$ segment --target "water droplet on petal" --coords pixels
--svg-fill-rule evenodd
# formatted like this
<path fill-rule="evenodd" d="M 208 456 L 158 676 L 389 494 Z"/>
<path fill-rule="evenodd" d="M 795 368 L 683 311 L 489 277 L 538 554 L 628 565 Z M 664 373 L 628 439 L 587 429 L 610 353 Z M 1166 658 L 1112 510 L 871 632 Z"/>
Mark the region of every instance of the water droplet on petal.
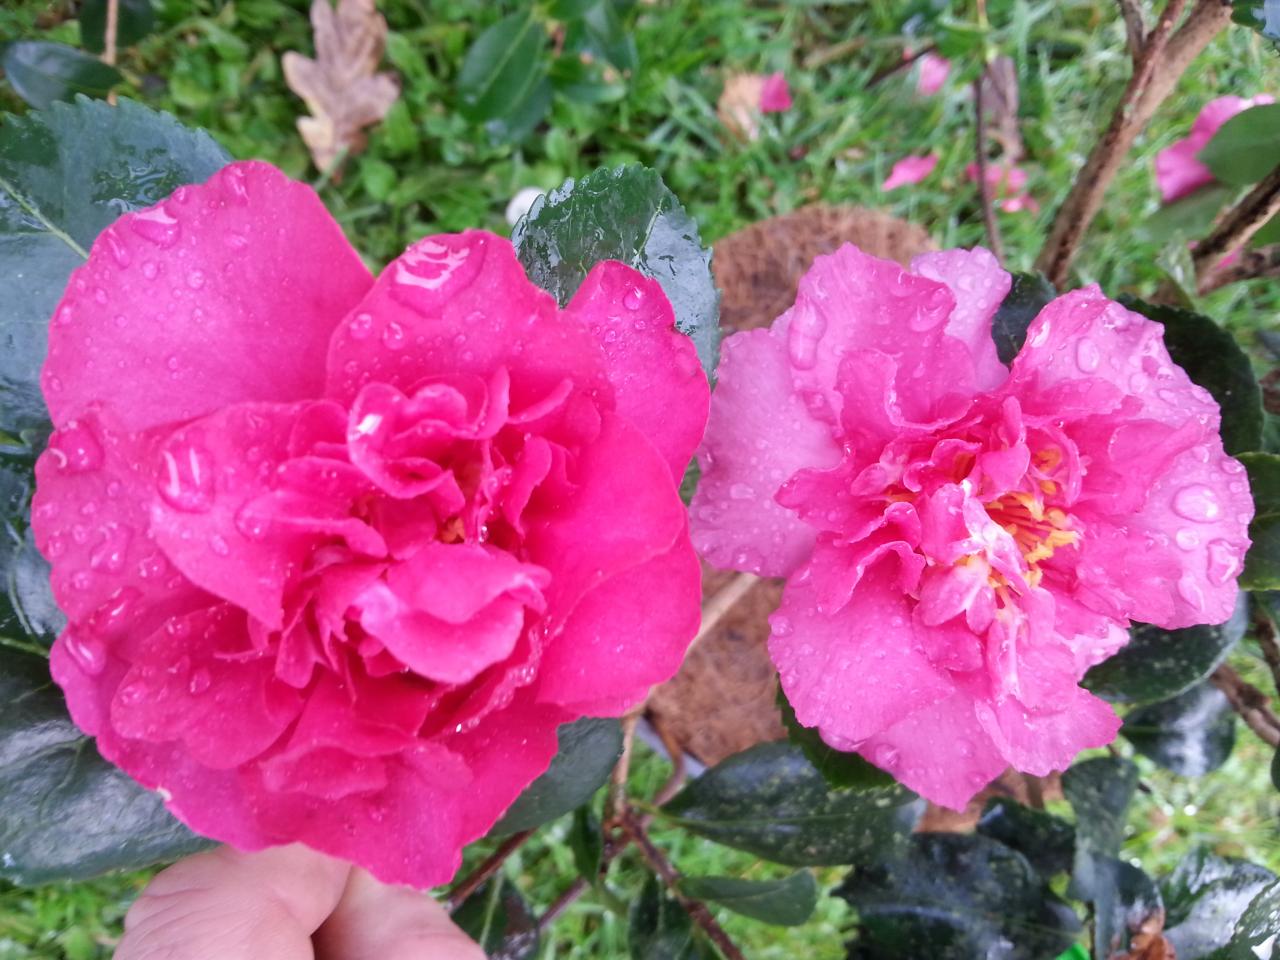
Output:
<path fill-rule="evenodd" d="M 64 636 L 62 641 L 68 653 L 78 666 L 90 675 L 96 676 L 102 673 L 106 665 L 106 652 L 104 642 L 95 636 L 82 634 L 77 631 L 68 631 Z"/>
<path fill-rule="evenodd" d="M 212 686 L 212 676 L 209 670 L 203 667 L 199 667 L 194 670 L 191 675 L 188 689 L 192 695 L 199 695 L 207 691 Z"/>
<path fill-rule="evenodd" d="M 49 452 L 62 472 L 76 474 L 98 469 L 103 464 L 103 451 L 101 445 L 89 427 L 79 421 L 72 421 L 52 436 L 49 445 Z"/>
<path fill-rule="evenodd" d="M 186 283 L 192 290 L 200 290 L 205 284 L 205 276 L 202 270 L 193 270 L 187 274 Z"/>
<path fill-rule="evenodd" d="M 892 770 L 897 763 L 899 756 L 898 750 L 887 744 L 883 744 L 876 747 L 873 752 L 873 762 L 878 766 L 884 769 Z"/>
<path fill-rule="evenodd" d="M 1196 579 L 1190 576 L 1184 576 L 1178 581 L 1177 588 L 1180 595 L 1187 603 L 1197 610 L 1203 610 L 1205 606 L 1205 599 L 1203 591 Z"/>
<path fill-rule="evenodd" d="M 176 509 L 195 513 L 207 512 L 212 506 L 215 491 L 214 464 L 211 456 L 197 438 L 180 433 L 172 439 L 161 453 L 161 467 L 158 488 L 163 499 Z"/>
<path fill-rule="evenodd" d="M 385 325 L 382 335 L 382 342 L 389 350 L 398 350 L 404 347 L 405 343 L 405 334 L 402 326 L 394 321 L 390 321 Z"/>
<path fill-rule="evenodd" d="M 1201 522 L 1210 522 L 1218 518 L 1222 511 L 1221 504 L 1215 491 L 1211 488 L 1202 484 L 1192 484 L 1180 489 L 1174 497 L 1173 508 L 1175 512 L 1186 519 Z"/>
<path fill-rule="evenodd" d="M 368 313 L 359 313 L 348 323 L 348 334 L 352 340 L 366 340 L 372 331 L 374 319 L 372 315 Z"/>
<path fill-rule="evenodd" d="M 1182 549 L 1189 551 L 1195 549 L 1200 543 L 1199 537 L 1195 532 L 1190 529 L 1185 528 L 1177 531 L 1174 536 L 1175 543 Z"/>
<path fill-rule="evenodd" d="M 742 483 L 735 483 L 730 486 L 729 491 L 730 498 L 736 500 L 750 500 L 754 498 L 754 493 L 752 489 L 749 485 Z"/>
<path fill-rule="evenodd" d="M 1096 371 L 1100 363 L 1101 355 L 1098 347 L 1093 341 L 1087 338 L 1083 338 L 1077 343 L 1076 354 L 1076 363 L 1081 372 L 1090 373 Z"/>
<path fill-rule="evenodd" d="M 789 618 L 780 615 L 776 615 L 769 620 L 773 636 L 784 637 L 791 635 L 794 629 L 793 625 Z"/>
<path fill-rule="evenodd" d="M 1227 541 L 1220 539 L 1210 542 L 1207 549 L 1208 561 L 1206 572 L 1210 582 L 1216 585 L 1223 585 L 1238 575 L 1241 569 L 1240 554 L 1239 550 Z"/>
<path fill-rule="evenodd" d="M 127 248 L 115 234 L 113 229 L 109 229 L 101 235 L 113 259 L 120 268 L 127 268 L 131 262 L 131 256 Z"/>
<path fill-rule="evenodd" d="M 642 291 L 638 289 L 631 289 L 623 296 L 623 303 L 629 310 L 637 310 L 642 306 L 644 295 Z"/>
<path fill-rule="evenodd" d="M 216 555 L 222 557 L 226 557 L 231 553 L 230 548 L 225 538 L 217 534 L 213 534 L 209 539 L 208 544 L 211 551 Z"/>
<path fill-rule="evenodd" d="M 793 314 L 788 334 L 788 349 L 790 358 L 794 366 L 801 369 L 811 369 L 816 365 L 818 345 L 827 327 L 826 318 L 816 309 L 810 306 L 802 309 L 798 305 Z"/>
<path fill-rule="evenodd" d="M 157 264 L 153 261 L 148 260 L 143 263 L 142 268 L 143 275 L 148 279 L 152 280 L 156 278 L 159 272 Z"/>
<path fill-rule="evenodd" d="M 128 221 L 133 232 L 147 240 L 163 248 L 172 247 L 181 236 L 181 224 L 165 210 L 162 205 L 135 213 Z"/>

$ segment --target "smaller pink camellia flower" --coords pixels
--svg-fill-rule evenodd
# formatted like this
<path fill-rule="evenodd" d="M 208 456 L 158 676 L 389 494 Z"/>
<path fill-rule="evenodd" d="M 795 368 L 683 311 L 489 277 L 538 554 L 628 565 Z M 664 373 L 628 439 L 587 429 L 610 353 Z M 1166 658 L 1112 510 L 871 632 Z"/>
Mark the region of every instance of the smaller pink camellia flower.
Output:
<path fill-rule="evenodd" d="M 768 646 L 798 720 L 838 749 L 855 750 L 931 801 L 957 809 L 1008 766 L 1040 776 L 1067 767 L 1078 751 L 1110 742 L 1120 726 L 1112 708 L 1077 685 L 1086 670 L 1126 644 L 1130 619 L 1171 628 L 1226 621 L 1234 610 L 1253 506 L 1243 466 L 1222 451 L 1217 403 L 1169 359 L 1161 326 L 1109 300 L 1094 286 L 1061 296 L 1040 312 L 1010 369 L 1000 363 L 992 337 L 992 320 L 1012 281 L 985 249 L 922 254 L 907 269 L 847 246 L 817 260 L 801 282 L 795 304 L 769 328 L 738 333 L 726 340 L 700 463 L 703 475 L 691 508 L 695 545 L 715 565 L 788 579 Z"/>
<path fill-rule="evenodd" d="M 785 76 L 782 72 L 776 72 L 765 77 L 761 89 L 759 101 L 759 108 L 762 113 L 775 113 L 788 111 L 792 108 L 793 103 L 788 83 Z"/>
<path fill-rule="evenodd" d="M 931 174 L 939 163 L 939 156 L 935 153 L 921 156 L 908 156 L 896 162 L 881 187 L 881 191 L 888 192 L 903 186 L 917 184 L 921 182 Z"/>
<path fill-rule="evenodd" d="M 1025 191 L 1028 175 L 1026 171 L 1019 166 L 997 162 L 988 162 L 985 171 L 985 178 L 989 189 L 999 201 L 999 207 L 1006 212 L 1012 213 L 1021 211 L 1038 212 L 1040 208 L 1038 202 Z M 979 169 L 976 163 L 971 163 L 966 168 L 966 178 L 973 183 L 977 183 L 979 179 Z"/>
<path fill-rule="evenodd" d="M 123 216 L 99 236 L 54 314 L 42 384 L 55 430 L 38 464 L 32 527 L 68 625 L 53 647 L 50 665 L 73 716 L 106 758 L 164 797 L 171 812 L 198 832 L 248 850 L 296 841 L 364 866 L 382 880 L 430 887 L 454 875 L 463 845 L 483 835 L 556 754 L 558 725 L 584 715 L 620 715 L 675 672 L 699 623 L 700 575 L 677 486 L 703 430 L 709 390 L 691 341 L 675 331 L 672 309 L 658 283 L 615 261 L 596 265 L 565 310 L 528 280 L 508 240 L 480 231 L 423 238 L 373 278 L 312 190 L 263 163 L 232 163 L 203 185 L 183 187 L 159 205 Z"/>
<path fill-rule="evenodd" d="M 926 53 L 918 58 L 917 91 L 921 96 L 931 96 L 937 93 L 944 85 L 949 75 L 951 67 L 951 61 L 934 53 Z"/>
<path fill-rule="evenodd" d="M 1164 203 L 1170 203 L 1214 182 L 1214 175 L 1197 157 L 1229 119 L 1249 108 L 1274 103 L 1274 97 L 1262 94 L 1249 98 L 1226 96 L 1209 101 L 1194 122 L 1190 134 L 1157 154 L 1155 165 L 1157 183 Z"/>

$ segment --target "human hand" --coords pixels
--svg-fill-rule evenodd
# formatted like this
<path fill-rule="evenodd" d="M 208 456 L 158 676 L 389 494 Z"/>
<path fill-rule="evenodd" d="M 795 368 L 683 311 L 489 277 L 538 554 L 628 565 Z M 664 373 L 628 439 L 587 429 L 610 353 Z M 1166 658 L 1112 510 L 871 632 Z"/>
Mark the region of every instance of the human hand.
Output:
<path fill-rule="evenodd" d="M 114 960 L 483 960 L 485 953 L 452 922 L 443 908 L 425 893 L 379 883 L 367 872 L 297 844 L 246 854 L 224 847 L 188 857 L 158 874 L 126 914 L 124 935 Z"/>

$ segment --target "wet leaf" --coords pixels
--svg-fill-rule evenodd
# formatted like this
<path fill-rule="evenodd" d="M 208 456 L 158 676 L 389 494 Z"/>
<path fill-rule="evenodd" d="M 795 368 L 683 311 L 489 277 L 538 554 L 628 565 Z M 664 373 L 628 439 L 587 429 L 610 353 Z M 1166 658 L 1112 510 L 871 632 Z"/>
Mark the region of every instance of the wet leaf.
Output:
<path fill-rule="evenodd" d="M 1277 936 L 1280 931 L 1280 883 L 1273 883 L 1254 898 L 1236 924 L 1229 943 L 1221 955 L 1215 955 L 1214 960 L 1258 960 L 1267 956 L 1264 945 L 1271 944 L 1270 960 L 1276 960 L 1278 954 L 1277 945 L 1280 941 Z"/>
<path fill-rule="evenodd" d="M 1010 798 L 996 796 L 988 802 L 976 826 L 977 833 L 998 841 L 1023 854 L 1036 870 L 1047 877 L 1070 870 L 1073 862 L 1075 831 L 1071 824 L 1054 815 L 1027 807 Z"/>
<path fill-rule="evenodd" d="M 756 881 L 730 877 L 685 877 L 680 884 L 681 892 L 693 899 L 713 902 L 734 912 L 768 924 L 783 926 L 797 926 L 805 923 L 813 913 L 817 902 L 817 884 L 809 871 L 800 871 L 781 879 Z"/>
<path fill-rule="evenodd" d="M 171 117 L 123 99 L 115 108 L 82 97 L 73 104 L 55 104 L 47 110 L 6 118 L 0 128 L 0 431 L 15 437 L 47 428 L 47 414 L 39 388 L 39 372 L 45 356 L 47 324 L 72 269 L 82 263 L 97 234 L 124 212 L 157 203 L 180 185 L 205 180 L 231 159 L 207 134 L 183 127 Z"/>
<path fill-rule="evenodd" d="M 1012 287 L 994 316 L 992 333 L 1000 360 L 1007 365 L 1011 364 L 1023 345 L 1028 328 L 1043 308 L 1057 296 L 1056 290 L 1044 275 L 1037 273 L 1014 273 Z"/>
<path fill-rule="evenodd" d="M 832 787 L 861 790 L 889 787 L 895 782 L 891 774 L 880 769 L 857 753 L 838 751 L 823 741 L 817 729 L 804 727 L 796 720 L 794 711 L 780 687 L 776 696 L 781 718 L 790 742 L 800 747 L 806 757 Z"/>
<path fill-rule="evenodd" d="M 1165 934 L 1176 949 L 1178 957 L 1193 960 L 1213 954 L 1230 942 L 1239 922 L 1254 899 L 1275 881 L 1275 875 L 1261 866 L 1238 859 L 1221 857 L 1205 849 L 1197 849 L 1183 858 L 1170 876 L 1162 882 L 1161 889 L 1167 913 Z"/>
<path fill-rule="evenodd" d="M 1248 472 L 1251 493 L 1255 503 L 1255 516 L 1249 528 L 1249 535 L 1252 542 L 1245 560 L 1245 566 L 1240 578 L 1240 584 L 1245 589 L 1259 591 L 1280 589 L 1280 455 L 1269 453 L 1246 453 L 1239 457 Z"/>
<path fill-rule="evenodd" d="M 575 811 L 569 833 L 568 841 L 573 854 L 575 866 L 582 877 L 594 883 L 599 873 L 603 856 L 603 846 L 604 840 L 601 824 L 588 803 Z"/>
<path fill-rule="evenodd" d="M 1118 855 L 1123 838 L 1127 811 L 1135 790 L 1137 781 L 1137 768 L 1131 761 L 1115 757 L 1097 757 L 1075 764 L 1062 775 L 1063 791 L 1076 816 L 1076 836 L 1071 895 L 1084 899 L 1094 899 L 1106 881 L 1104 863 Z"/>
<path fill-rule="evenodd" d="M 527 216 L 516 224 L 511 237 L 531 280 L 555 296 L 563 307 L 574 294 L 592 266 L 605 259 L 618 259 L 658 281 L 673 307 L 678 330 L 694 339 L 703 368 L 711 375 L 716 368 L 719 348 L 718 295 L 710 270 L 710 251 L 703 247 L 696 224 L 656 172 L 638 164 L 598 170 L 577 181 L 571 179 L 534 203 Z"/>
<path fill-rule="evenodd" d="M 1268 104 L 1249 108 L 1232 117 L 1224 123 L 1198 157 L 1221 182 L 1239 186 L 1250 185 L 1263 179 L 1276 167 L 1276 156 L 1280 153 L 1280 104 Z"/>
<path fill-rule="evenodd" d="M 1233 0 L 1233 21 L 1251 27 L 1273 42 L 1280 42 L 1280 0 Z"/>
<path fill-rule="evenodd" d="M 540 937 L 536 921 L 516 886 L 499 874 L 495 879 L 483 885 L 452 913 L 452 920 L 483 948 L 489 960 L 531 960 L 536 957 L 540 946 Z"/>
<path fill-rule="evenodd" d="M 1193 627 L 1172 631 L 1145 624 L 1136 624 L 1130 629 L 1130 642 L 1114 656 L 1090 669 L 1082 682 L 1085 687 L 1104 699 L 1120 703 L 1150 703 L 1168 699 L 1183 692 L 1207 677 L 1220 664 L 1243 635 L 1248 625 L 1247 597 L 1242 596 L 1233 615 L 1225 624 Z"/>
<path fill-rule="evenodd" d="M 491 835 L 504 835 L 534 828 L 566 814 L 584 804 L 606 780 L 621 754 L 622 736 L 620 723 L 616 719 L 587 717 L 561 726 L 558 731 L 559 749 L 549 768 L 520 795 L 491 831 Z"/>
<path fill-rule="evenodd" d="M 1201 776 L 1221 766 L 1229 756 L 1235 741 L 1235 714 L 1223 693 L 1206 681 L 1171 699 L 1139 708 L 1125 717 L 1121 732 L 1134 746 L 1136 750 L 1167 769 L 1184 776 Z"/>
<path fill-rule="evenodd" d="M 10 530 L 0 529 L 0 573 L 3 577 L 3 587 L 0 591 L 0 636 L 30 641 L 44 648 L 50 647 L 67 622 L 53 597 L 50 582 L 50 565 L 35 547 L 30 532 L 17 539 Z"/>
<path fill-rule="evenodd" d="M 1140 228 L 1143 234 L 1153 242 L 1160 243 L 1170 240 L 1198 239 L 1206 234 L 1212 226 L 1218 214 L 1239 190 L 1223 184 L 1209 184 L 1171 203 L 1162 206 L 1144 222 Z"/>
<path fill-rule="evenodd" d="M 64 44 L 42 41 L 15 41 L 4 46 L 0 65 L 15 92 L 31 106 L 41 110 L 58 101 L 70 101 L 78 94 L 100 98 L 105 97 L 124 77 L 115 67 L 104 63 L 96 57 Z"/>
<path fill-rule="evenodd" d="M 1160 894 L 1152 880 L 1139 868 L 1113 857 L 1096 858 L 1093 866 L 1095 885 L 1092 900 L 1094 911 L 1094 955 L 1098 957 L 1129 957 L 1135 941 L 1145 934 L 1144 941 L 1163 930 L 1165 913 Z"/>
<path fill-rule="evenodd" d="M 26 884 L 87 878 L 110 870 L 133 869 L 176 858 L 212 845 L 177 822 L 164 808 L 160 796 L 147 791 L 97 754 L 94 744 L 73 725 L 44 658 L 0 645 L 0 836 L 0 878 Z"/>
<path fill-rule="evenodd" d="M 953 834 L 920 834 L 913 837 L 902 859 L 854 869 L 834 894 L 847 900 L 858 912 L 858 937 L 849 946 L 849 960 L 901 960 L 906 957 L 934 960 L 971 960 L 980 956 L 1006 960 L 1047 960 L 1068 949 L 1079 929 L 1079 920 L 1067 904 L 1057 898 L 1021 854 L 985 836 Z"/>
<path fill-rule="evenodd" d="M 134 45 L 150 33 L 154 25 L 154 11 L 150 0 L 118 0 L 118 15 L 116 45 L 118 49 Z M 81 32 L 81 41 L 86 50 L 100 55 L 105 49 L 105 29 L 108 0 L 86 0 L 81 4 L 79 17 Z"/>
<path fill-rule="evenodd" d="M 920 812 L 920 805 L 911 793 L 897 787 L 863 791 L 835 791 L 795 745 L 776 742 L 757 745 L 731 757 L 696 778 L 662 810 L 675 823 L 692 832 L 722 844 L 756 854 L 771 861 L 796 866 L 831 865 L 881 861 L 902 847 Z"/>
<path fill-rule="evenodd" d="M 387 22 L 377 11 L 373 0 L 339 0 L 336 9 L 330 0 L 313 0 L 310 15 L 315 38 L 315 59 L 291 51 L 283 54 L 282 65 L 288 87 L 305 101 L 312 116 L 299 118 L 296 125 L 318 169 L 329 172 L 346 157 L 360 152 L 366 144 L 365 129 L 383 119 L 399 95 L 399 83 L 390 73 L 377 73 L 387 38 Z"/>
<path fill-rule="evenodd" d="M 640 895 L 632 905 L 629 918 L 628 943 L 630 960 L 695 960 L 699 955 L 698 945 L 694 938 L 691 918 L 678 902 L 667 895 L 654 875 L 649 874 Z"/>
<path fill-rule="evenodd" d="M 529 106 L 546 77 L 548 66 L 546 56 L 549 38 L 530 10 L 526 9 L 507 16 L 481 33 L 466 53 L 458 76 L 457 85 L 465 115 L 476 121 L 505 121 L 510 125 L 511 118 L 529 110 Z"/>

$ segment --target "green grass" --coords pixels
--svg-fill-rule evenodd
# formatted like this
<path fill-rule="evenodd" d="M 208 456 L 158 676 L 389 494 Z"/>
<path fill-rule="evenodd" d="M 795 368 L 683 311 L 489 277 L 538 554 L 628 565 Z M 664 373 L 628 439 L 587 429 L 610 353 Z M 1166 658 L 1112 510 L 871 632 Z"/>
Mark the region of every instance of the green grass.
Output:
<path fill-rule="evenodd" d="M 907 12 L 931 6 L 922 0 L 771 4 L 737 0 L 675 0 L 635 6 L 630 14 L 642 65 L 617 101 L 587 106 L 558 100 L 548 123 L 523 146 L 496 145 L 457 112 L 453 85 L 463 54 L 477 32 L 517 5 L 476 0 L 381 0 L 392 29 L 387 66 L 401 75 L 404 95 L 339 182 L 324 183 L 321 195 L 374 267 L 425 233 L 482 225 L 504 232 L 503 207 L 521 186 L 548 188 L 600 166 L 640 160 L 657 168 L 700 223 L 704 238 L 712 241 L 746 224 L 817 200 L 879 207 L 925 225 L 944 247 L 984 242 L 975 189 L 963 176 L 973 154 L 972 111 L 966 84 L 977 67 L 960 63 L 940 97 L 918 99 L 909 70 L 869 87 L 870 79 L 899 58 L 903 45 Z M 123 57 L 129 95 L 209 130 L 236 156 L 267 158 L 295 176 L 319 181 L 293 125 L 304 106 L 284 86 L 279 57 L 287 49 L 312 50 L 304 3 L 299 0 L 160 0 L 157 33 Z M 1108 0 L 991 0 L 996 44 L 1018 62 L 1029 190 L 1043 206 L 1040 215 L 998 213 L 1010 268 L 1030 267 L 1056 207 L 1118 96 L 1129 70 L 1114 4 Z M 1100 283 L 1109 294 L 1151 292 L 1162 277 L 1156 263 L 1160 250 L 1140 229 L 1159 203 L 1151 170 L 1154 153 L 1185 132 L 1202 104 L 1224 93 L 1280 92 L 1280 61 L 1270 47 L 1245 29 L 1232 29 L 1210 47 L 1145 134 L 1115 183 L 1077 262 L 1077 281 Z M 1199 781 L 1177 778 L 1141 760 L 1145 788 L 1134 805 L 1125 853 L 1159 874 L 1197 843 L 1280 867 L 1277 796 L 1267 780 L 1268 751 L 1242 727 L 1235 752 L 1225 768 Z M 147 875 L 138 874 L 27 890 L 0 887 L 0 957 L 81 960 L 108 956 L 124 910 Z M 543 956 L 579 960 L 625 956 L 626 917 L 614 909 L 637 893 L 644 872 L 630 853 L 615 864 L 605 893 L 591 893 L 559 920 L 547 938 Z M 760 140 L 745 145 L 726 137 L 714 113 L 725 72 L 787 70 L 797 104 L 790 113 L 766 119 Z M 825 897 L 813 922 L 794 931 L 771 928 L 720 912 L 725 926 L 750 958 L 837 958 L 848 913 L 842 903 Z M 512 859 L 509 872 L 537 910 L 549 904 L 574 875 L 563 824 L 554 825 Z M 653 834 L 681 869 L 694 875 L 780 876 L 783 869 L 661 826 Z M 1264 283 L 1223 290 L 1205 302 L 1208 311 L 1249 343 L 1249 329 L 1272 322 L 1280 297 Z M 0 35 L 77 40 L 77 27 L 36 2 L 21 0 L 0 10 Z M 932 149 L 942 156 L 936 173 L 921 186 L 884 195 L 878 186 L 899 157 Z M 633 790 L 649 796 L 666 775 L 664 762 L 640 748 Z M 1235 657 L 1242 670 L 1260 678 L 1256 660 L 1248 650 Z M 0 85 L 0 107 L 20 107 Z M 827 887 L 839 872 L 823 871 Z"/>

